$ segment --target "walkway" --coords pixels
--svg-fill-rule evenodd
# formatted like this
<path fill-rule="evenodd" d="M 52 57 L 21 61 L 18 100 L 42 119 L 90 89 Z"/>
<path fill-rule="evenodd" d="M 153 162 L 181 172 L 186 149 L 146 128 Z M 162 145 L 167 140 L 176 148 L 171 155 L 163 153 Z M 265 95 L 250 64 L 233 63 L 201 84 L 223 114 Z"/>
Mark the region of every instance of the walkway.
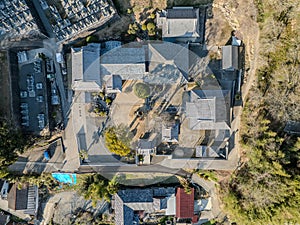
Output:
<path fill-rule="evenodd" d="M 50 38 L 51 37 L 55 37 L 54 33 L 53 32 L 52 28 L 44 12 L 44 11 L 41 6 L 39 0 L 32 0 L 32 1 L 37 12 Z"/>
<path fill-rule="evenodd" d="M 212 181 L 205 180 L 201 178 L 196 174 L 193 174 L 192 177 L 191 182 L 197 184 L 205 189 L 206 192 L 208 192 L 210 197 L 211 197 L 212 207 L 211 211 L 205 211 L 201 213 L 200 220 L 205 220 L 207 219 L 208 221 L 219 217 L 222 216 L 223 216 L 223 214 L 220 208 L 220 205 L 217 192 L 216 183 Z"/>
<path fill-rule="evenodd" d="M 29 215 L 25 214 L 21 211 L 16 211 L 8 208 L 8 201 L 6 200 L 4 200 L 0 198 L 0 209 L 9 213 L 13 215 L 26 221 L 32 220 L 31 219 L 31 217 Z"/>

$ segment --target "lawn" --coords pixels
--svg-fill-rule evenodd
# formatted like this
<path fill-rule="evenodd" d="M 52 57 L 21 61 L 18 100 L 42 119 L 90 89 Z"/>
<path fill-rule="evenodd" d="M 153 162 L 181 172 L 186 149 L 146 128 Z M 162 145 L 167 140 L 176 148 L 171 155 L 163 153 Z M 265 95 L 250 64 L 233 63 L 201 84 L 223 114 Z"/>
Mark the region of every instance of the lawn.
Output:
<path fill-rule="evenodd" d="M 173 184 L 178 183 L 179 185 L 179 181 L 176 176 L 162 173 L 119 173 L 117 176 L 117 182 L 123 185 L 134 186 L 144 186 L 156 184 L 158 183 L 162 185 Z"/>

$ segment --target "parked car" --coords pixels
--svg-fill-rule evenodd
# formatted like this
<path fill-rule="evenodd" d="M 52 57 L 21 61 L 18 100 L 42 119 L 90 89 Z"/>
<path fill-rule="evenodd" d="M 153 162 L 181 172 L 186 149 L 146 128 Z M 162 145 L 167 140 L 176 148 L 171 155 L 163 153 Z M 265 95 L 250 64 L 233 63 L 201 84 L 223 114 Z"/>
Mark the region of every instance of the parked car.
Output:
<path fill-rule="evenodd" d="M 21 99 L 22 98 L 26 98 L 28 95 L 27 91 L 21 91 L 20 94 Z"/>

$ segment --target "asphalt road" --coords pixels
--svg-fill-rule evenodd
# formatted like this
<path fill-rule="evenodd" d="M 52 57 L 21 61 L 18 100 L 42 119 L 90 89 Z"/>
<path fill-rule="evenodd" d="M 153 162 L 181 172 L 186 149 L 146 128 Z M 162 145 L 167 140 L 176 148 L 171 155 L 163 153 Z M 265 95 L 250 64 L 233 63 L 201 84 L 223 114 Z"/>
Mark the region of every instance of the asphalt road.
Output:
<path fill-rule="evenodd" d="M 116 165 L 112 166 L 108 166 L 111 164 L 107 164 L 109 165 L 97 166 L 90 165 L 84 166 L 80 166 L 78 170 L 78 173 L 89 173 L 94 172 L 99 173 L 105 175 L 105 174 L 109 175 L 118 173 L 119 172 L 143 173 L 164 173 L 178 175 L 185 177 L 190 177 L 191 175 L 192 174 L 181 169 L 174 169 L 166 167 L 160 165 L 140 166 L 130 165 L 126 164 L 118 166 Z"/>
<path fill-rule="evenodd" d="M 67 112 L 69 111 L 69 107 L 70 107 L 67 100 L 62 76 L 61 69 L 59 64 L 56 60 L 56 53 L 61 51 L 61 46 L 58 46 L 55 41 L 55 39 L 51 38 L 53 39 L 48 39 L 44 40 L 44 48 L 48 49 L 53 55 L 53 59 L 55 68 L 55 72 L 56 76 L 55 75 L 56 82 L 60 95 L 60 100 L 62 112 L 63 120 L 65 127 L 67 124 Z"/>

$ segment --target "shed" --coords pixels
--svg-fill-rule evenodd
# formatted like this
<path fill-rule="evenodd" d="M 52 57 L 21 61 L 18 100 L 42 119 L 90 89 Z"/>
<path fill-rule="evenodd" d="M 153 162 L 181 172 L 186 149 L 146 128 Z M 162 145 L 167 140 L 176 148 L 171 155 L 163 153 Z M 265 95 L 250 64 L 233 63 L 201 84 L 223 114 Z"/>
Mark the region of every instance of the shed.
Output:
<path fill-rule="evenodd" d="M 225 70 L 232 71 L 242 69 L 240 68 L 239 57 L 239 47 L 237 46 L 228 45 L 222 47 L 222 69 Z"/>

